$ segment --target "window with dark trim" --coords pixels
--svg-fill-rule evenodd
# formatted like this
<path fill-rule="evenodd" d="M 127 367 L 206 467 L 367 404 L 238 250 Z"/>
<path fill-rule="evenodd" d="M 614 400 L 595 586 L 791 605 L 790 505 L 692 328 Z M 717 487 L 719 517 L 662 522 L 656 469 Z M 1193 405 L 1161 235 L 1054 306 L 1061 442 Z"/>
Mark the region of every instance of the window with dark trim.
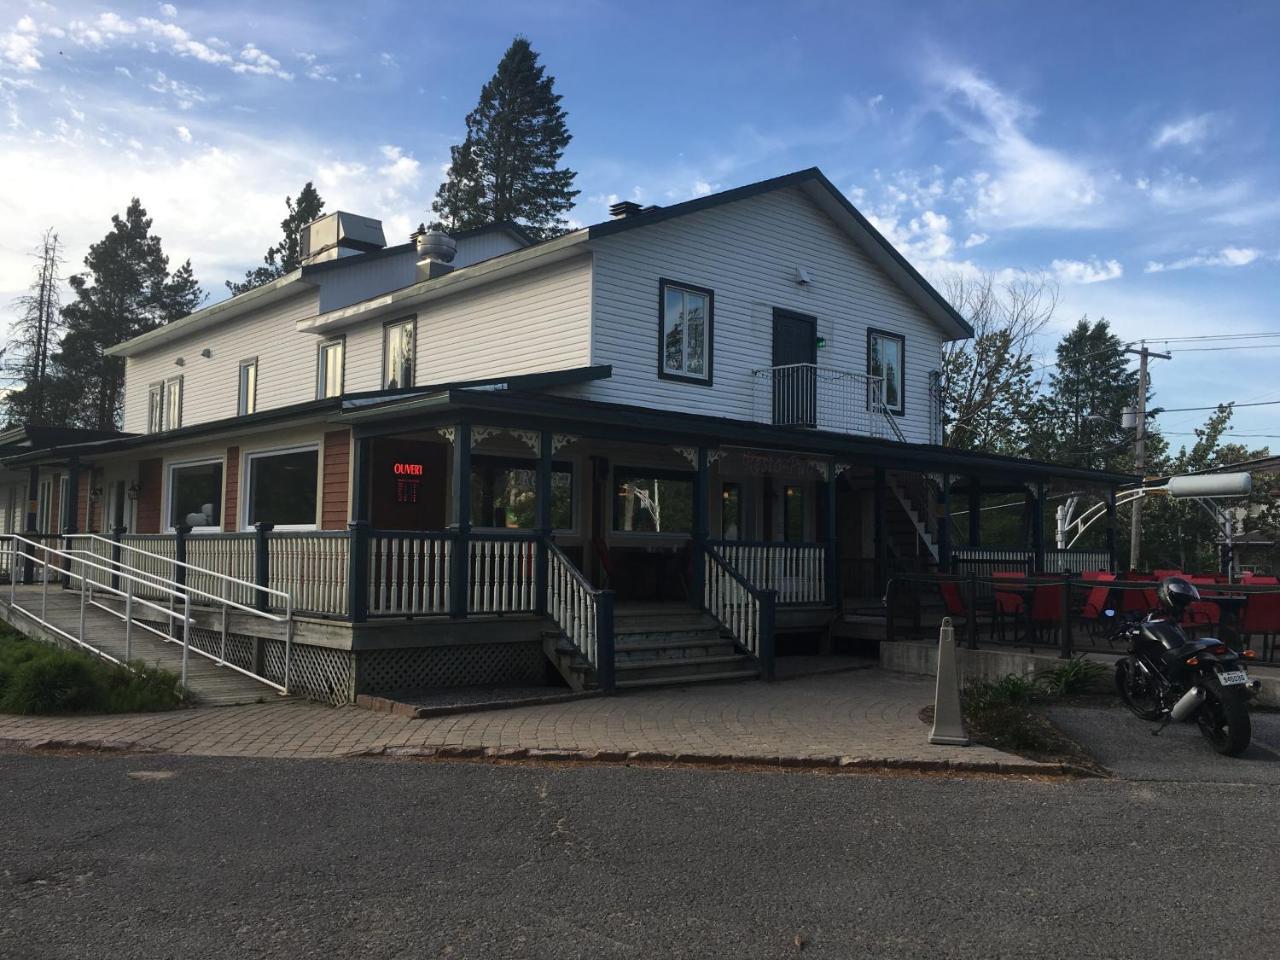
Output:
<path fill-rule="evenodd" d="M 537 462 L 531 459 L 482 455 L 473 455 L 471 483 L 471 521 L 474 526 L 516 529 L 534 529 L 536 524 Z M 551 472 L 551 521 L 553 529 L 567 531 L 574 528 L 573 496 L 573 468 L 570 462 L 554 461 Z"/>
<path fill-rule="evenodd" d="M 667 279 L 659 279 L 659 339 L 658 374 L 660 378 L 707 385 L 712 382 L 713 356 L 714 294 L 712 290 Z"/>
<path fill-rule="evenodd" d="M 238 399 L 237 412 L 239 416 L 243 416 L 254 413 L 256 409 L 256 393 L 258 364 L 257 357 L 240 361 L 239 365 L 238 382 Z"/>
<path fill-rule="evenodd" d="M 743 534 L 742 519 L 742 507 L 741 484 L 736 482 L 724 482 L 722 486 L 721 519 L 721 539 L 725 541 L 734 541 L 742 539 Z"/>
<path fill-rule="evenodd" d="M 383 383 L 384 389 L 393 389 L 413 386 L 414 380 L 414 371 L 416 328 L 416 318 L 409 318 L 387 324 L 384 328 Z"/>
<path fill-rule="evenodd" d="M 221 507 L 223 496 L 223 463 L 220 459 L 200 462 L 173 464 L 169 466 L 168 517 L 168 528 L 173 529 L 184 524 L 196 529 L 218 529 L 221 523 Z"/>
<path fill-rule="evenodd" d="M 904 395 L 905 387 L 905 340 L 903 336 L 869 328 L 868 333 L 867 367 L 868 375 L 879 379 L 879 398 L 889 412 L 900 415 L 904 413 L 905 407 Z"/>
<path fill-rule="evenodd" d="M 345 351 L 345 337 L 336 337 L 319 343 L 317 350 L 317 399 L 342 396 L 344 387 Z"/>
<path fill-rule="evenodd" d="M 249 454 L 245 471 L 248 489 L 244 511 L 246 528 L 258 522 L 272 522 L 279 528 L 302 528 L 315 527 L 317 515 L 317 483 L 319 464 L 319 453 L 317 448 L 261 452 Z"/>
<path fill-rule="evenodd" d="M 805 522 L 806 518 L 805 497 L 805 488 L 801 485 L 784 485 L 784 512 L 784 541 L 789 542 L 803 542 L 805 538 Z"/>
<path fill-rule="evenodd" d="M 646 468 L 618 467 L 614 473 L 615 490 L 612 527 L 614 531 L 624 532 L 688 534 L 692 531 L 695 474 L 678 471 L 669 471 Z"/>

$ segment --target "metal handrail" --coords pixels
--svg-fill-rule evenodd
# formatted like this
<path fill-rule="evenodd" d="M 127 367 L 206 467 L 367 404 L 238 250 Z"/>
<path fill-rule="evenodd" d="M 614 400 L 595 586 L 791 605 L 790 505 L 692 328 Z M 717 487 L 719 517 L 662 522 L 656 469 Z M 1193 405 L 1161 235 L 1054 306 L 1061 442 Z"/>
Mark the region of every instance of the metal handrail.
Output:
<path fill-rule="evenodd" d="M 195 565 L 130 545 L 96 534 L 65 535 L 64 540 L 90 539 L 168 563 L 173 567 L 179 567 L 235 585 L 284 599 L 287 617 L 292 615 L 292 597 L 287 591 L 261 586 L 254 582 Z M 233 601 L 183 584 L 183 590 L 214 600 L 227 603 L 245 612 L 261 615 L 274 620 L 281 621 L 286 618 L 277 617 Z M 139 571 L 145 576 L 163 580 L 159 575 Z M 177 583 L 171 577 L 168 582 Z"/>
<path fill-rule="evenodd" d="M 186 686 L 190 651 L 191 599 L 194 593 L 223 604 L 221 656 L 215 655 L 196 647 L 195 652 L 218 664 L 256 680 L 284 694 L 288 694 L 293 626 L 291 609 L 281 618 L 186 586 L 113 560 L 96 562 L 99 558 L 85 550 L 64 550 L 44 545 L 15 534 L 3 537 L 12 544 L 10 576 L 10 607 L 23 613 L 50 630 L 104 659 L 128 668 L 131 659 L 132 631 L 135 626 L 154 634 L 165 642 L 180 642 L 169 635 L 133 617 L 134 604 L 154 610 L 168 618 L 171 630 L 175 619 L 180 619 L 182 626 L 181 682 Z M 284 683 L 277 683 L 226 660 L 227 616 L 228 606 L 286 625 Z M 51 568 L 70 580 L 79 580 L 81 605 L 78 637 L 47 620 L 47 592 Z M 125 660 L 121 661 L 85 640 L 85 610 L 91 604 L 125 623 Z M 40 615 L 17 602 L 18 567 L 20 557 L 43 567 Z M 172 603 L 183 602 L 182 614 L 136 595 L 132 587 L 133 583 L 167 595 Z M 92 589 L 124 599 L 125 609 L 123 613 L 92 599 Z M 132 586 L 127 592 L 107 583 L 89 581 L 86 570 L 94 570 Z M 57 566 L 50 562 L 50 556 L 67 561 Z M 80 572 L 73 572 L 72 564 L 80 564 Z M 25 544 L 28 549 L 18 549 L 18 544 Z"/>

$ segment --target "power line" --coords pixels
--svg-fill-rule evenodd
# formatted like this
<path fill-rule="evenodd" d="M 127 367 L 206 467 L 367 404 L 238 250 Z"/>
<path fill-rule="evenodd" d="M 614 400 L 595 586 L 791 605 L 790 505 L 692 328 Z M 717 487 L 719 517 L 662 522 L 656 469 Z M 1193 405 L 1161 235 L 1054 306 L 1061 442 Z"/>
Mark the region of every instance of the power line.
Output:
<path fill-rule="evenodd" d="M 1176 408 L 1155 408 L 1158 414 L 1184 412 L 1215 411 L 1221 407 L 1229 406 L 1235 409 L 1251 407 L 1280 405 L 1280 400 L 1240 403 L 1232 401 L 1225 401 L 1213 406 Z"/>
<path fill-rule="evenodd" d="M 1242 344 L 1230 346 L 1204 347 L 1174 348 L 1169 352 L 1176 354 L 1191 352 L 1222 351 L 1231 350 L 1247 350 L 1270 349 L 1280 348 L 1280 344 Z"/>

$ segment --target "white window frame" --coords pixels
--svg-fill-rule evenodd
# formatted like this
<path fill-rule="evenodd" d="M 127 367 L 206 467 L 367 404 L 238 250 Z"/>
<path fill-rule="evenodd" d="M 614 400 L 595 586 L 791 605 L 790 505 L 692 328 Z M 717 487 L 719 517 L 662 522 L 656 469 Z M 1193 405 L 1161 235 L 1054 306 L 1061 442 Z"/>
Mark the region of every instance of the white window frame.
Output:
<path fill-rule="evenodd" d="M 392 389 L 389 385 L 389 369 L 391 336 L 392 331 L 407 324 L 412 332 L 412 354 L 410 362 L 410 382 L 406 384 L 399 384 L 396 390 L 414 386 L 416 381 L 417 367 L 417 316 L 410 316 L 386 323 L 383 328 L 382 361 L 382 389 Z"/>
<path fill-rule="evenodd" d="M 224 457 L 208 457 L 196 459 L 167 461 L 164 466 L 164 488 L 162 500 L 162 516 L 165 532 L 175 532 L 171 515 L 173 484 L 173 470 L 182 468 L 218 464 L 222 466 L 222 481 L 219 493 L 219 516 L 225 523 L 226 478 L 226 465 Z M 192 527 L 192 533 L 214 533 L 222 531 L 222 524 Z"/>
<path fill-rule="evenodd" d="M 316 518 L 311 524 L 276 524 L 273 529 L 277 531 L 314 531 L 319 529 L 319 516 L 323 510 L 323 456 L 320 443 L 306 443 L 286 447 L 257 450 L 243 454 L 240 481 L 241 501 L 238 506 L 240 529 L 244 531 L 251 531 L 255 529 L 250 519 L 252 506 L 251 469 L 253 460 L 295 453 L 312 452 L 317 453 L 316 498 Z"/>
<path fill-rule="evenodd" d="M 53 477 L 41 477 L 38 483 L 37 490 L 36 530 L 40 533 L 51 533 L 48 527 L 51 521 L 53 493 L 54 488 Z"/>
<path fill-rule="evenodd" d="M 162 399 L 164 423 L 164 430 L 178 430 L 182 424 L 183 390 L 183 379 L 182 374 L 169 378 L 165 381 Z M 176 423 L 173 422 L 175 417 L 171 416 L 176 395 Z"/>
<path fill-rule="evenodd" d="M 163 432 L 164 427 L 164 420 L 165 406 L 164 399 L 165 389 L 163 381 L 150 383 L 148 390 L 147 427 L 147 434 Z"/>
<path fill-rule="evenodd" d="M 342 396 L 345 388 L 345 380 L 346 340 L 345 336 L 338 336 L 324 339 L 317 345 L 316 399 L 322 399 Z M 334 348 L 338 350 L 340 359 L 337 376 L 338 380 L 336 393 L 327 392 L 326 368 L 325 357 L 327 351 Z"/>
<path fill-rule="evenodd" d="M 872 363 L 873 347 L 876 340 L 896 342 L 898 352 L 898 374 L 897 378 L 898 402 L 894 405 L 889 404 L 887 398 L 888 379 L 879 375 L 880 386 L 879 399 L 885 410 L 896 417 L 905 415 L 905 397 L 907 381 L 905 361 L 906 347 L 906 336 L 885 330 L 869 328 L 867 334 L 867 376 L 878 376 L 873 373 Z"/>
<path fill-rule="evenodd" d="M 713 383 L 713 374 L 714 290 L 665 278 L 659 278 L 659 377 L 663 379 L 709 386 Z M 686 319 L 681 342 L 682 353 L 680 370 L 671 368 L 667 365 L 666 341 L 670 328 L 672 318 L 668 316 L 666 306 L 668 295 L 672 292 L 680 292 L 686 305 L 689 297 L 701 298 L 705 305 L 702 321 L 703 373 L 688 373 L 690 335 L 687 322 L 688 307 L 684 310 Z"/>
<path fill-rule="evenodd" d="M 238 366 L 237 397 L 237 416 L 245 416 L 257 412 L 256 404 L 259 366 L 257 356 L 241 360 Z M 246 390 L 246 380 L 245 373 L 248 368 L 253 370 L 251 389 Z"/>

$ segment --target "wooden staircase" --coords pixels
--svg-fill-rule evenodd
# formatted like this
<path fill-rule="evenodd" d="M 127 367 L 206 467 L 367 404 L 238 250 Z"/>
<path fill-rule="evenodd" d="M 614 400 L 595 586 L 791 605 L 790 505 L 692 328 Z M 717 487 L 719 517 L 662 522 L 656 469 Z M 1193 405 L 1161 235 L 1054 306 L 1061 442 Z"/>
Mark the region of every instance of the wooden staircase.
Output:
<path fill-rule="evenodd" d="M 737 649 L 731 637 L 725 635 L 711 616 L 682 604 L 628 604 L 618 606 L 615 615 L 615 672 L 617 688 L 634 688 L 726 680 L 754 679 L 760 675 L 755 660 Z M 576 691 L 595 687 L 594 671 L 559 632 L 547 631 L 544 635 L 544 650 L 564 679 Z"/>

